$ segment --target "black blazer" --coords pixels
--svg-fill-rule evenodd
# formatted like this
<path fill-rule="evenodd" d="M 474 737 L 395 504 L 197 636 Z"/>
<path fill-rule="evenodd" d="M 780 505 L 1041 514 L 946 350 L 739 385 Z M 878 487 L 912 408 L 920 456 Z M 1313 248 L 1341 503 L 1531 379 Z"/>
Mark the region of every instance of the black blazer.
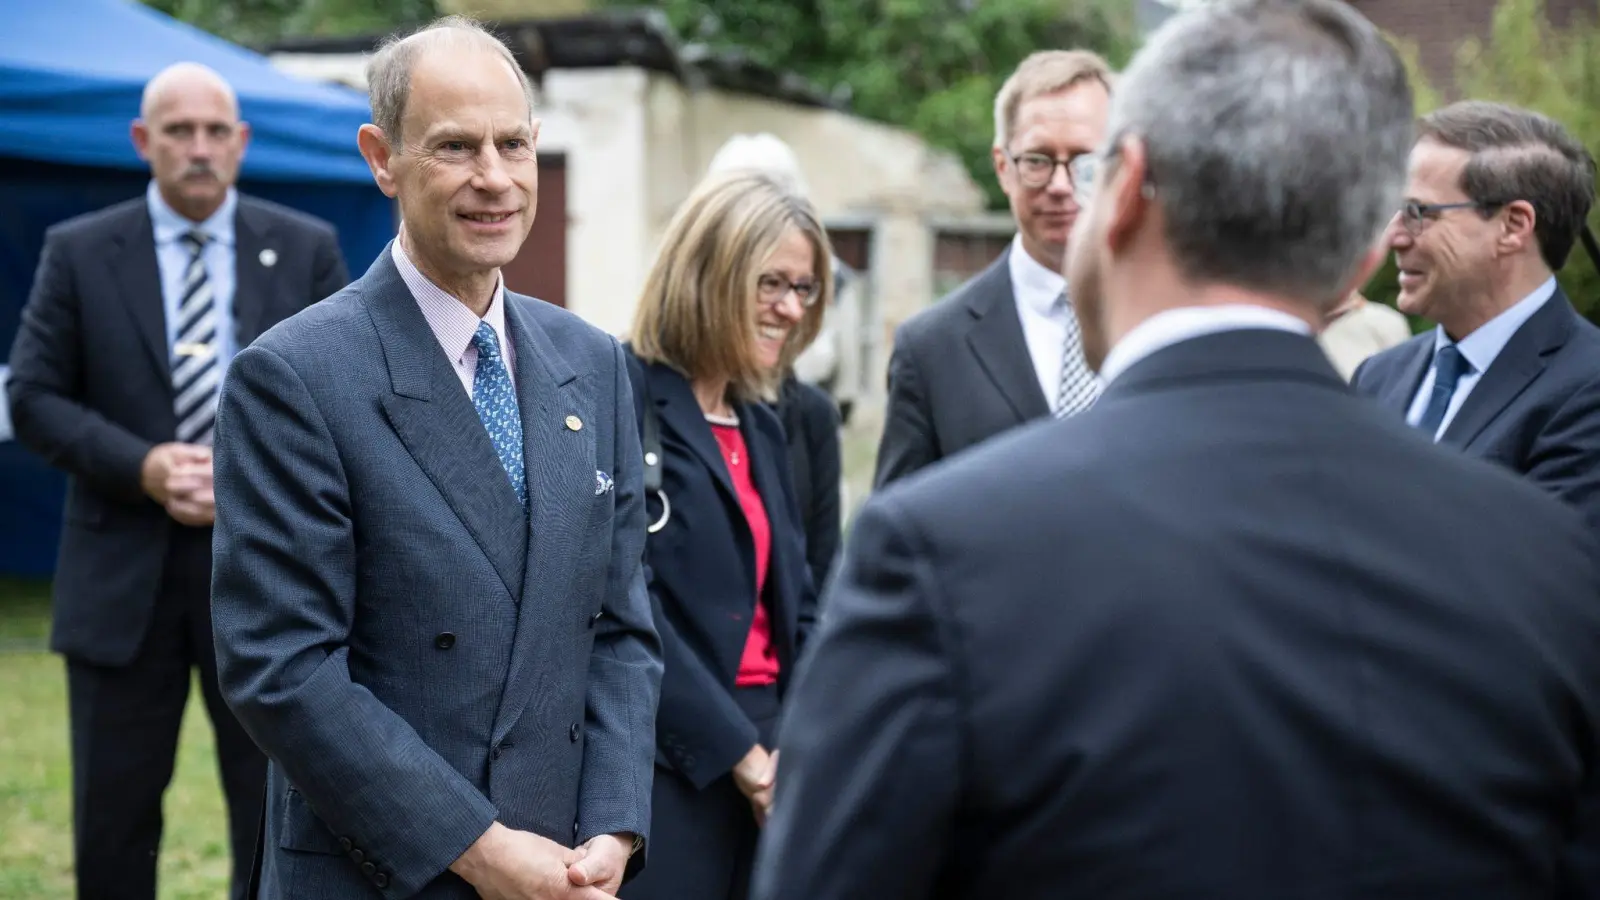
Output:
<path fill-rule="evenodd" d="M 799 505 L 806 541 L 806 556 L 813 586 L 821 592 L 838 551 L 842 529 L 841 492 L 842 473 L 840 428 L 841 418 L 838 407 L 826 391 L 791 376 L 782 383 L 777 409 L 785 431 L 794 490 Z"/>
<path fill-rule="evenodd" d="M 662 447 L 662 486 L 670 504 L 670 518 L 646 543 L 647 580 L 666 659 L 656 729 L 659 762 L 676 770 L 701 789 L 727 773 L 759 742 L 757 729 L 734 700 L 735 681 L 756 605 L 754 543 L 720 450 L 686 379 L 664 364 L 644 364 L 630 353 L 629 366 L 642 434 L 645 403 L 652 404 L 658 417 Z M 780 667 L 780 693 L 788 688 L 815 618 L 815 599 L 806 564 L 803 532 L 791 482 L 783 429 L 774 412 L 763 403 L 736 404 L 750 458 L 752 476 L 771 523 L 771 547 L 765 591 Z M 662 507 L 647 497 L 650 521 L 658 520 Z"/>
<path fill-rule="evenodd" d="M 1499 464 L 1526 477 L 1584 511 L 1600 534 L 1600 330 L 1577 314 L 1565 294 L 1560 289 L 1520 327 L 1480 379 L 1440 439 L 1440 443 Z M 1352 375 L 1353 388 L 1371 397 L 1403 419 L 1432 362 L 1435 333 L 1430 330 L 1366 360 Z"/>
<path fill-rule="evenodd" d="M 884 428 L 877 454 L 875 486 L 880 487 L 1024 423 L 1049 416 L 1049 404 L 1039 384 L 1015 305 L 1008 251 L 978 275 L 933 306 L 911 317 L 897 328 L 888 369 L 888 394 Z"/>
<path fill-rule="evenodd" d="M 141 488 L 141 463 L 154 444 L 175 440 L 176 421 L 158 263 L 146 198 L 142 197 L 57 224 L 47 231 L 37 272 L 11 353 L 8 395 L 17 440 L 69 476 L 54 595 L 53 650 L 92 664 L 118 666 L 131 660 L 144 637 L 153 608 L 173 520 Z M 344 287 L 350 278 L 331 225 L 284 207 L 239 195 L 235 222 L 237 253 L 234 316 L 240 350 L 279 321 Z M 258 259 L 267 248 L 277 252 L 277 264 L 267 268 Z"/>
<path fill-rule="evenodd" d="M 1349 389 L 1310 337 L 1253 328 L 1184 340 L 1133 364 L 1085 414 L 1026 427 L 877 494 L 855 520 L 819 634 L 784 714 L 780 779 L 753 895 L 758 900 L 913 898 L 1296 900 L 1460 900 L 1552 897 L 1582 790 L 1594 790 L 1600 746 L 1600 546 L 1576 513 L 1504 470 L 1437 447 Z"/>

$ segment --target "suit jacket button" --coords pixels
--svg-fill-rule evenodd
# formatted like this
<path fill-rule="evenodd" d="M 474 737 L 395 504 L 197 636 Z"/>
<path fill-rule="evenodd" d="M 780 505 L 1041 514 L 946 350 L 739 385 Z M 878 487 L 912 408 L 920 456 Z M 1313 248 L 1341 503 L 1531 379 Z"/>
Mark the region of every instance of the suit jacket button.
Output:
<path fill-rule="evenodd" d="M 570 740 L 573 742 L 577 742 L 580 735 L 580 727 L 576 722 L 570 726 L 569 733 Z"/>
<path fill-rule="evenodd" d="M 360 849 L 354 849 L 349 852 L 349 856 L 355 863 L 360 864 L 365 860 L 365 855 Z"/>
<path fill-rule="evenodd" d="M 388 875 L 383 872 L 378 872 L 372 879 L 375 885 L 380 889 L 385 888 L 389 885 L 390 880 Z"/>
<path fill-rule="evenodd" d="M 374 877 L 377 872 L 377 868 L 375 864 L 369 861 L 368 861 L 361 864 L 361 871 L 370 878 Z"/>
<path fill-rule="evenodd" d="M 340 845 L 345 852 L 350 852 L 354 847 L 352 839 L 348 837 L 340 837 L 339 840 Z"/>
<path fill-rule="evenodd" d="M 443 632 L 436 636 L 435 641 L 435 646 L 441 650 L 449 650 L 454 646 L 456 638 L 454 634 L 449 632 Z"/>

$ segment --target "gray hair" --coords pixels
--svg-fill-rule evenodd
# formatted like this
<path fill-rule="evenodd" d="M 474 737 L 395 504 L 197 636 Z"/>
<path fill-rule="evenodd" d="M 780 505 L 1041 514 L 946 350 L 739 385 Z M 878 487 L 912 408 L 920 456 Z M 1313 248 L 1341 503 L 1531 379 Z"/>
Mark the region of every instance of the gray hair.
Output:
<path fill-rule="evenodd" d="M 1520 199 L 1534 207 L 1534 229 L 1542 259 L 1551 271 L 1559 271 L 1564 265 L 1594 200 L 1596 163 L 1583 144 L 1558 122 L 1531 110 L 1485 101 L 1463 101 L 1438 110 L 1421 119 L 1418 136 L 1470 153 L 1459 186 L 1470 199 L 1495 207 L 1479 211 L 1486 215 L 1498 211 L 1498 206 Z"/>
<path fill-rule="evenodd" d="M 720 147 L 708 166 L 707 176 L 736 171 L 752 171 L 761 172 L 778 181 L 785 190 L 801 196 L 809 196 L 809 187 L 803 175 L 798 158 L 789 145 L 774 135 L 764 132 L 756 134 L 736 134 Z"/>
<path fill-rule="evenodd" d="M 1180 270 L 1189 278 L 1315 301 L 1321 310 L 1342 300 L 1349 280 L 1400 206 L 1413 136 L 1413 95 L 1402 60 L 1369 21 L 1339 0 L 1219 0 L 1168 20 L 1151 38 L 1120 78 L 1107 123 L 1112 152 L 1123 137 L 1136 134 L 1146 146 L 1149 180 L 1165 219 L 1165 238 Z"/>
<path fill-rule="evenodd" d="M 407 35 L 394 34 L 384 40 L 367 64 L 366 72 L 372 123 L 382 130 L 391 146 L 400 146 L 402 122 L 410 92 L 410 76 L 417 60 L 427 52 L 434 50 L 489 50 L 502 58 L 517 75 L 527 101 L 530 122 L 535 108 L 535 91 L 531 81 L 506 44 L 475 20 L 467 16 L 451 15 L 437 20 Z"/>

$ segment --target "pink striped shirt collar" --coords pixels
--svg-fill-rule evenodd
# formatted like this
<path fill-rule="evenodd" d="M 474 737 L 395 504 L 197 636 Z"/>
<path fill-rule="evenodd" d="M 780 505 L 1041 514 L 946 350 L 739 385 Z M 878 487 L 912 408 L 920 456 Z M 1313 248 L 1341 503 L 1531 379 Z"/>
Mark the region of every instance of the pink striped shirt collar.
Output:
<path fill-rule="evenodd" d="M 398 271 L 418 304 L 427 322 L 470 394 L 477 358 L 477 350 L 473 342 L 480 320 L 467 305 L 438 286 L 422 273 L 410 259 L 398 236 L 392 242 L 392 255 Z M 509 373 L 514 378 L 516 349 L 508 336 L 505 319 L 504 278 L 500 276 L 486 314 L 481 321 L 486 321 L 495 332 Z"/>

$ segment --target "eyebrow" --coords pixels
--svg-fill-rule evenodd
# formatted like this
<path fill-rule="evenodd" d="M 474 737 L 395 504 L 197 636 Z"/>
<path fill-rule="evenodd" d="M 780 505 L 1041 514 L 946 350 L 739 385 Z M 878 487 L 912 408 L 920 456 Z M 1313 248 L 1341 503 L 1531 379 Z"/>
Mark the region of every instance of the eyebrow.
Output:
<path fill-rule="evenodd" d="M 442 125 L 425 134 L 423 142 L 429 145 L 452 141 L 474 142 L 480 139 L 480 134 L 455 125 Z M 519 125 L 508 130 L 495 133 L 497 141 L 515 138 L 524 139 L 531 139 L 531 129 L 525 125 Z"/>

